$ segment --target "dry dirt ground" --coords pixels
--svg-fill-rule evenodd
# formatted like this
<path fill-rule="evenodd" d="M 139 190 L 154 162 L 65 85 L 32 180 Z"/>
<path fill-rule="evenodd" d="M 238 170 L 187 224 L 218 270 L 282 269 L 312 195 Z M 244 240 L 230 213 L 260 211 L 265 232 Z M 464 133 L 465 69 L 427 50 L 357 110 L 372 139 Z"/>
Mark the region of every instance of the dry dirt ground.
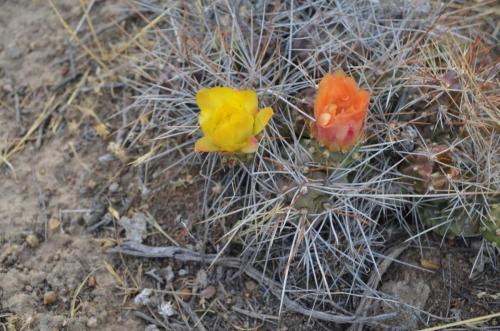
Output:
<path fill-rule="evenodd" d="M 92 164 L 106 148 L 54 123 L 58 119 L 53 115 L 37 133 L 38 142 L 29 140 L 0 170 L 0 329 L 45 330 L 83 330 L 90 329 L 113 330 L 138 330 L 144 327 L 137 319 L 132 317 L 122 305 L 123 297 L 116 288 L 116 279 L 105 267 L 105 261 L 113 265 L 111 258 L 103 253 L 99 242 L 90 234 L 84 233 L 80 219 L 91 203 L 85 196 L 85 188 L 93 185 L 89 179 L 94 170 Z M 69 36 L 46 1 L 31 0 L 13 1 L 0 0 L 0 102 L 0 150 L 6 150 L 24 136 L 45 105 L 47 92 L 43 87 L 58 84 L 69 67 L 61 63 Z M 83 16 L 79 1 L 55 1 L 65 19 L 75 23 Z M 59 134 L 50 136 L 50 126 Z M 99 9 L 106 12 L 106 5 Z"/>

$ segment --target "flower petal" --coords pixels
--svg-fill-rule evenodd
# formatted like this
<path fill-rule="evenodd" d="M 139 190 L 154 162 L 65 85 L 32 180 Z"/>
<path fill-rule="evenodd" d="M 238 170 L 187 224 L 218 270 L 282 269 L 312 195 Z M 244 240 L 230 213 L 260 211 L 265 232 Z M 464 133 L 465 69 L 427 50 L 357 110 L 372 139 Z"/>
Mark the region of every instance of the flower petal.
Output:
<path fill-rule="evenodd" d="M 196 101 L 202 112 L 210 113 L 211 112 L 222 107 L 226 108 L 227 107 L 239 109 L 242 109 L 252 114 L 258 113 L 258 103 L 257 92 L 250 90 L 238 90 L 227 87 L 214 87 L 212 88 L 204 88 L 198 91 L 196 95 Z"/>
<path fill-rule="evenodd" d="M 257 135 L 258 134 L 263 130 L 265 126 L 269 121 L 273 114 L 273 111 L 271 107 L 267 107 L 259 111 L 255 117 L 253 130 L 253 134 Z"/>
<path fill-rule="evenodd" d="M 224 100 L 227 96 L 232 90 L 226 87 L 216 87 L 208 89 L 204 88 L 198 91 L 196 95 L 196 101 L 200 109 L 199 121 L 200 125 L 205 124 L 216 111 L 221 109 L 224 105 Z"/>
<path fill-rule="evenodd" d="M 244 145 L 245 145 L 248 139 L 252 134 L 254 119 L 252 115 L 243 110 L 236 110 L 230 114 L 226 114 L 222 121 L 218 123 L 210 137 L 215 144 L 220 147 L 222 151 L 231 152 L 237 151 Z"/>
<path fill-rule="evenodd" d="M 245 153 L 254 153 L 257 151 L 259 144 L 257 138 L 253 137 L 250 137 L 247 144 L 240 149 L 240 152 Z"/>
<path fill-rule="evenodd" d="M 258 101 L 257 92 L 250 90 L 244 90 L 240 91 L 234 90 L 235 93 L 233 94 L 231 99 L 232 101 L 232 106 L 239 109 L 242 109 L 251 114 L 254 115 L 258 112 Z"/>
<path fill-rule="evenodd" d="M 203 137 L 196 141 L 195 146 L 195 152 L 211 152 L 218 151 L 219 149 L 210 139 L 206 137 Z"/>

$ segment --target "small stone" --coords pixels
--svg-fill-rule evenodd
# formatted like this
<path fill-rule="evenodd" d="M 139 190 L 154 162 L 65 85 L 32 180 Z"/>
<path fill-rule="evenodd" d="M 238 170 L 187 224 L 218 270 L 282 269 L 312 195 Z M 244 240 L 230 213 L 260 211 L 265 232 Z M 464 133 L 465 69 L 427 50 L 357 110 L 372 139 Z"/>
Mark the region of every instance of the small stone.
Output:
<path fill-rule="evenodd" d="M 113 155 L 108 153 L 109 154 L 105 154 L 98 157 L 98 162 L 102 163 L 106 163 L 114 160 L 116 158 Z"/>
<path fill-rule="evenodd" d="M 185 269 L 181 269 L 178 271 L 178 275 L 181 277 L 186 276 L 188 273 L 189 272 Z"/>
<path fill-rule="evenodd" d="M 98 321 L 96 317 L 92 317 L 88 319 L 87 324 L 86 322 L 87 327 L 92 328 L 94 328 L 98 326 Z"/>
<path fill-rule="evenodd" d="M 96 280 L 95 276 L 91 275 L 88 279 L 88 280 L 87 284 L 89 288 L 95 288 L 96 286 Z"/>
<path fill-rule="evenodd" d="M 34 249 L 38 247 L 40 243 L 38 238 L 33 234 L 30 234 L 26 237 L 26 241 L 29 246 Z"/>
<path fill-rule="evenodd" d="M 136 213 L 130 218 L 123 216 L 120 218 L 115 217 L 115 219 L 119 219 L 119 223 L 126 231 L 126 236 L 127 240 L 139 243 L 142 243 L 147 227 L 146 215 L 141 212 Z"/>
<path fill-rule="evenodd" d="M 2 86 L 2 87 L 5 92 L 12 93 L 13 91 L 13 89 L 12 84 L 7 83 Z"/>
<path fill-rule="evenodd" d="M 97 184 L 94 180 L 90 179 L 87 183 L 87 188 L 91 189 L 92 191 L 97 185 Z"/>
<path fill-rule="evenodd" d="M 56 218 L 50 218 L 50 220 L 48 222 L 48 236 L 51 237 L 60 229 L 60 226 L 61 222 Z"/>
<path fill-rule="evenodd" d="M 252 292 L 257 286 L 257 284 L 253 281 L 249 281 L 251 280 L 244 282 L 245 288 L 246 290 L 250 292 Z"/>
<path fill-rule="evenodd" d="M 153 290 L 149 288 L 144 288 L 134 299 L 134 303 L 137 305 L 147 305 L 150 303 L 152 294 L 153 294 Z"/>
<path fill-rule="evenodd" d="M 11 47 L 9 47 L 6 51 L 7 54 L 10 59 L 15 60 L 21 58 L 23 54 L 23 50 L 20 48 L 13 46 Z"/>
<path fill-rule="evenodd" d="M 214 286 L 210 285 L 201 291 L 200 294 L 203 298 L 208 299 L 212 298 L 216 293 L 216 289 Z"/>
<path fill-rule="evenodd" d="M 169 302 L 164 302 L 166 303 L 162 303 L 159 308 L 159 314 L 167 318 L 175 315 L 176 313 L 171 303 Z"/>
<path fill-rule="evenodd" d="M 49 291 L 45 293 L 43 297 L 43 304 L 45 305 L 49 305 L 54 304 L 57 300 L 57 294 L 53 291 Z"/>
<path fill-rule="evenodd" d="M 112 183 L 111 183 L 109 187 L 109 191 L 113 193 L 117 191 L 119 187 L 119 184 L 115 182 L 114 182 Z"/>

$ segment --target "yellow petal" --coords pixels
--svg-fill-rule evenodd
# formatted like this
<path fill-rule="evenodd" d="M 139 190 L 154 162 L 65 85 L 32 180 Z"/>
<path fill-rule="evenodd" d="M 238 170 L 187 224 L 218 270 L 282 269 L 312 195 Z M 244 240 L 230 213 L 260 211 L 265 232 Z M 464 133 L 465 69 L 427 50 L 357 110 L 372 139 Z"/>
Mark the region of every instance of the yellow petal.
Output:
<path fill-rule="evenodd" d="M 217 110 L 222 108 L 223 104 L 223 100 L 218 96 L 225 93 L 226 87 L 213 87 L 215 88 L 205 89 L 205 88 L 198 91 L 196 95 L 196 101 L 200 109 L 199 122 L 201 126 L 207 121 L 208 121 L 213 112 Z"/>
<path fill-rule="evenodd" d="M 202 130 L 205 136 L 211 136 L 215 131 L 217 127 L 227 114 L 226 109 L 222 108 L 212 110 L 209 114 L 205 111 L 200 112 L 199 121 Z"/>
<path fill-rule="evenodd" d="M 261 132 L 272 116 L 273 115 L 273 111 L 271 107 L 266 107 L 258 112 L 256 116 L 255 116 L 253 132 L 255 135 Z"/>
<path fill-rule="evenodd" d="M 251 135 L 252 137 L 253 123 L 253 116 L 244 111 L 240 110 L 232 113 L 225 117 L 216 127 L 214 131 L 210 135 L 210 137 L 214 143 L 218 145 L 223 151 L 233 152 L 238 150 L 245 145 Z"/>
<path fill-rule="evenodd" d="M 206 137 L 202 137 L 202 138 L 195 142 L 195 152 L 211 152 L 218 151 L 219 149 L 210 139 Z"/>
<path fill-rule="evenodd" d="M 208 89 L 204 88 L 198 91 L 196 95 L 196 101 L 202 112 L 208 114 L 213 111 L 222 107 L 227 107 L 241 109 L 253 114 L 257 113 L 258 109 L 258 100 L 256 92 L 251 90 L 238 90 L 227 87 L 214 87 Z"/>
<path fill-rule="evenodd" d="M 204 88 L 199 90 L 196 95 L 196 101 L 198 105 L 202 112 L 209 112 L 218 108 L 222 105 L 222 96 L 227 94 L 231 89 L 227 87 L 215 87 L 211 88 Z"/>
<path fill-rule="evenodd" d="M 257 114 L 258 110 L 258 100 L 256 91 L 246 90 L 242 91 L 238 91 L 233 97 L 233 106 L 244 110 L 249 113 L 253 115 Z"/>

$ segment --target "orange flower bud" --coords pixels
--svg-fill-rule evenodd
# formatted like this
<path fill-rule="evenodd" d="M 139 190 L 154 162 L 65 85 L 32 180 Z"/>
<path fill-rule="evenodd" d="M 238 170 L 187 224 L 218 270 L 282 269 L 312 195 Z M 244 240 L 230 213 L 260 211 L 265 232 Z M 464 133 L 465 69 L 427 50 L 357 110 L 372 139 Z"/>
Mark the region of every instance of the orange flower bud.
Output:
<path fill-rule="evenodd" d="M 368 105 L 370 96 L 368 92 L 359 88 L 353 78 L 345 76 L 343 72 L 337 72 L 333 74 L 327 74 L 320 82 L 314 106 L 314 113 L 316 121 L 311 123 L 311 129 L 313 137 L 320 143 L 328 148 L 331 152 L 346 151 L 353 147 L 359 140 L 362 136 L 365 118 L 368 110 Z"/>

